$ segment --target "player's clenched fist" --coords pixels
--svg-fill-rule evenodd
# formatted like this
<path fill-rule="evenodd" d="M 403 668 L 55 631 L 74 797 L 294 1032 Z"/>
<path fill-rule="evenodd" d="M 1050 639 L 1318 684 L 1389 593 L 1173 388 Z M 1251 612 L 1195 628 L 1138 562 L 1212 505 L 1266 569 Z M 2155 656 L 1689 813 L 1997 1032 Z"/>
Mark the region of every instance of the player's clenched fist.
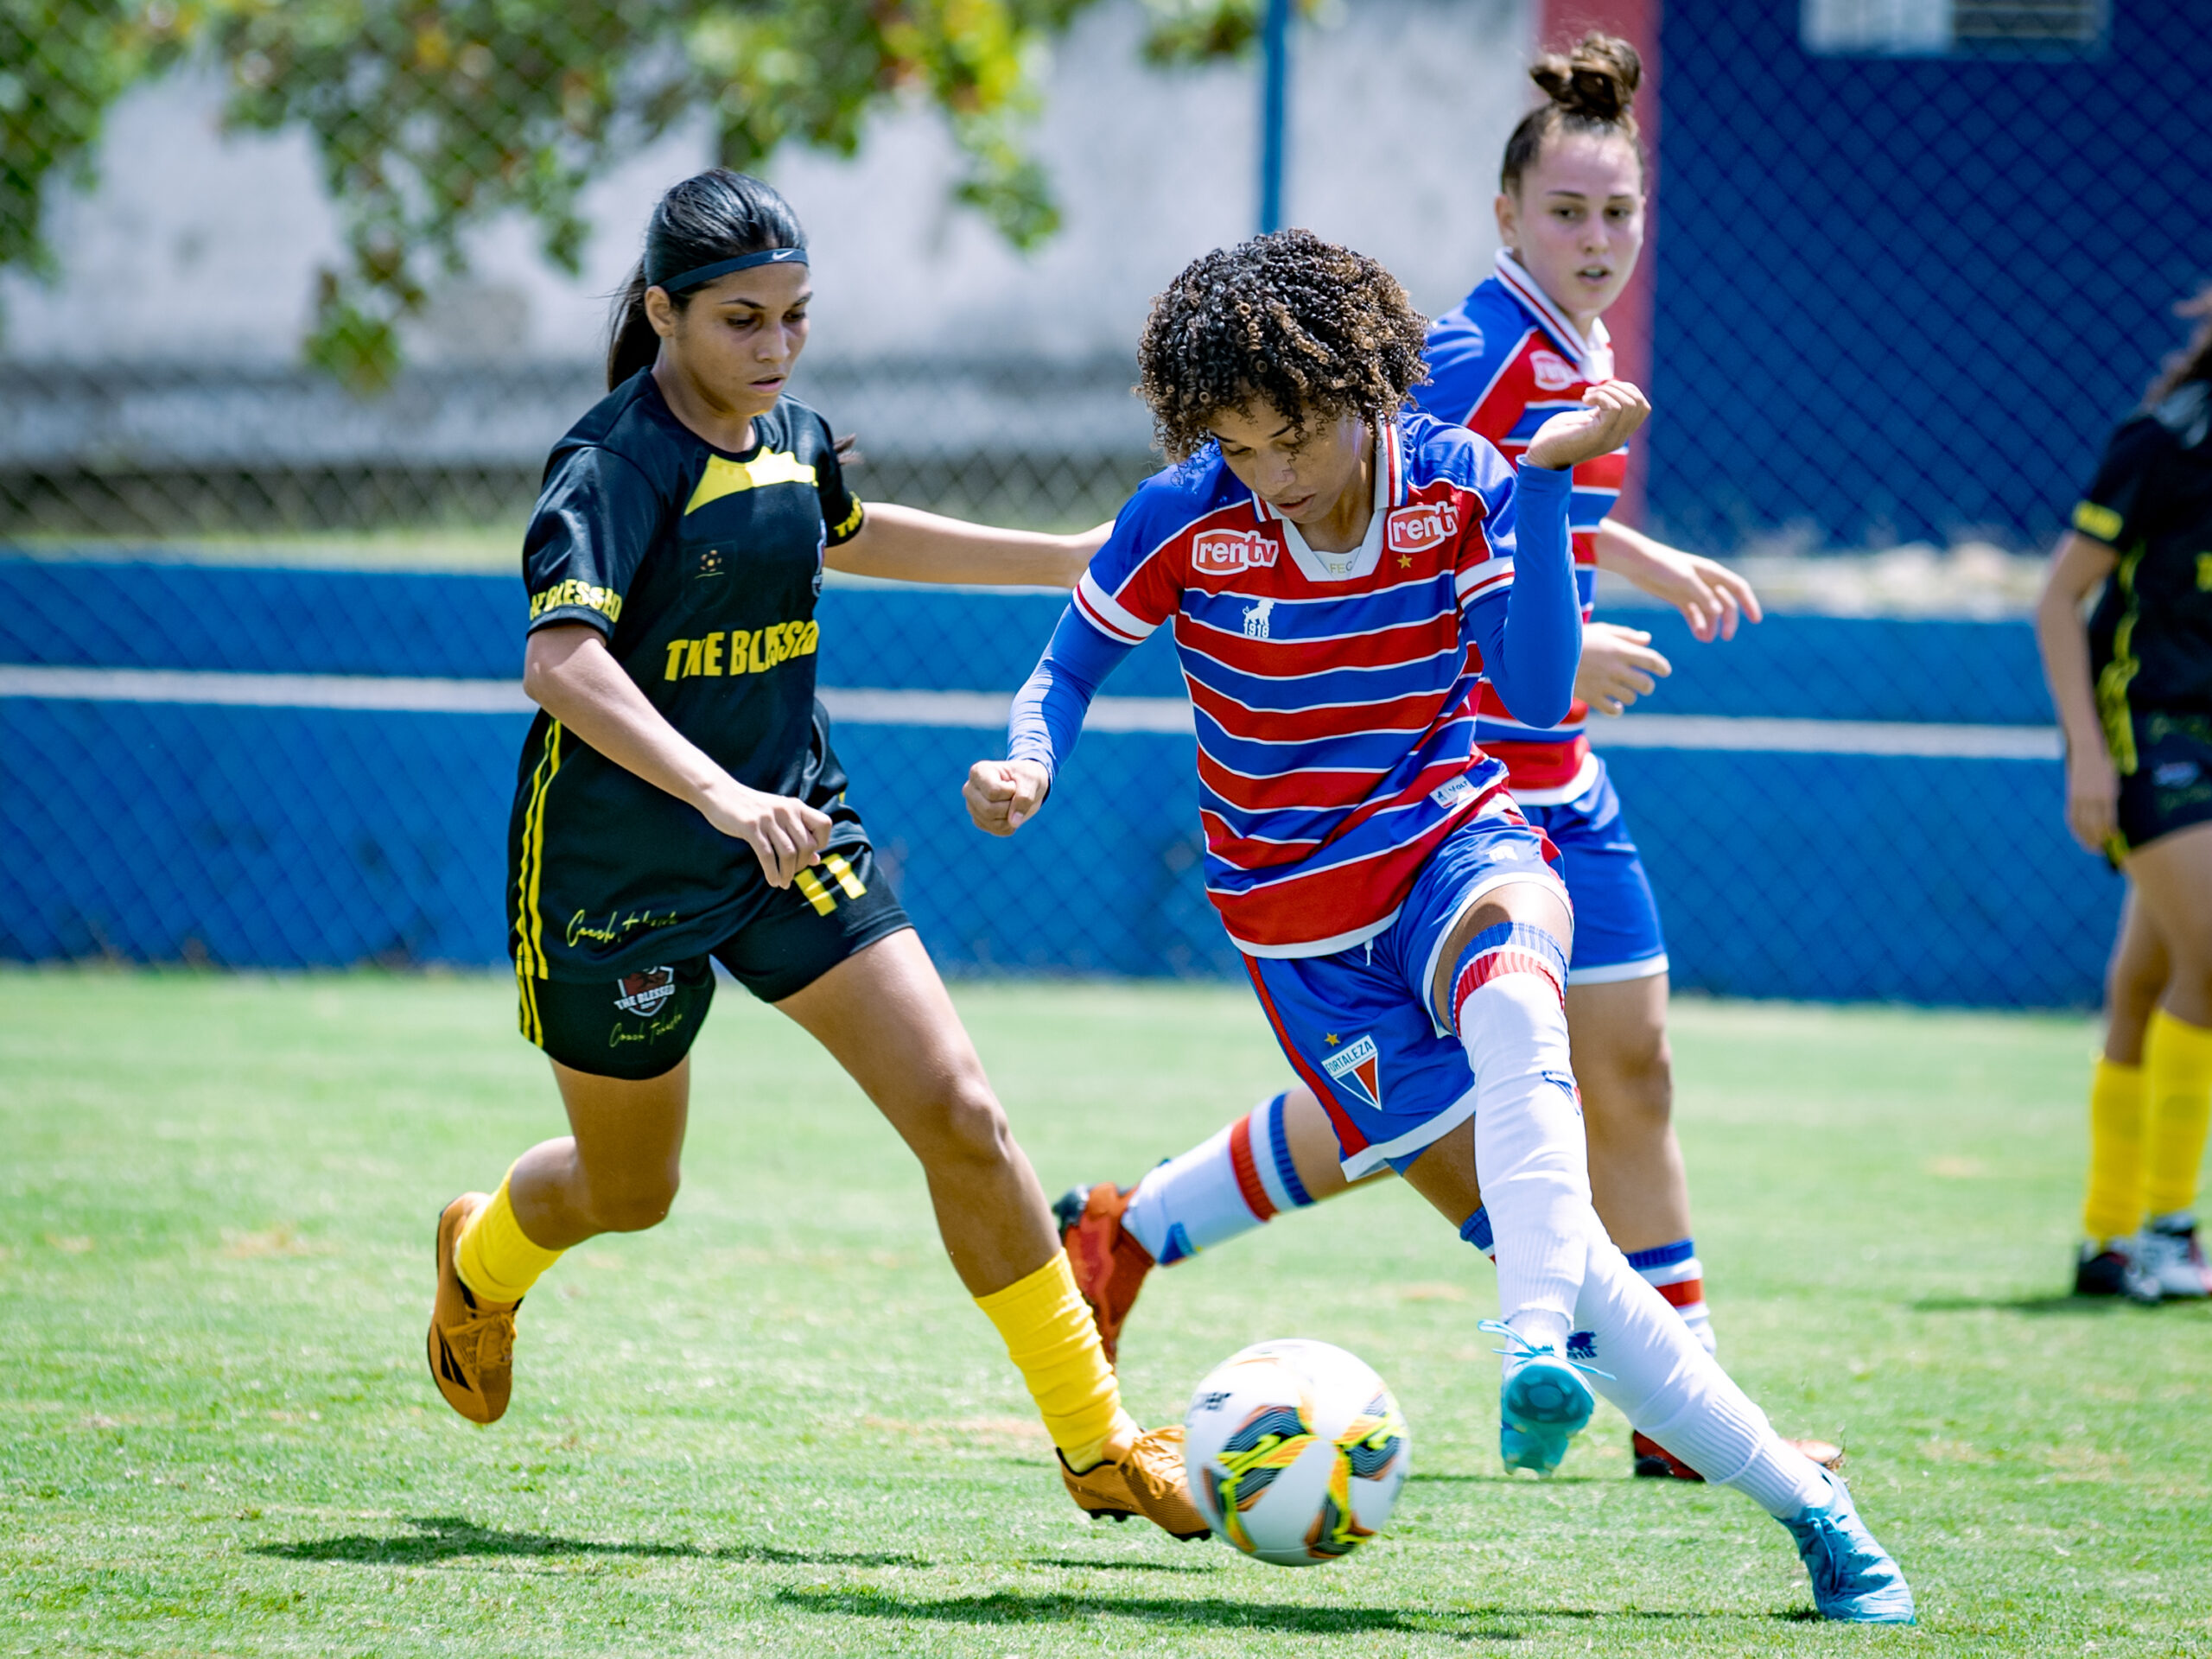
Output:
<path fill-rule="evenodd" d="M 1592 385 L 1583 395 L 1584 408 L 1555 415 L 1543 423 L 1524 453 L 1523 464 L 1559 471 L 1618 450 L 1649 415 L 1650 406 L 1643 393 L 1630 382 L 1613 380 Z"/>
<path fill-rule="evenodd" d="M 997 836 L 1009 836 L 1039 810 L 1050 788 L 1051 778 L 1044 766 L 1032 760 L 978 761 L 972 766 L 963 794 L 976 827 Z"/>

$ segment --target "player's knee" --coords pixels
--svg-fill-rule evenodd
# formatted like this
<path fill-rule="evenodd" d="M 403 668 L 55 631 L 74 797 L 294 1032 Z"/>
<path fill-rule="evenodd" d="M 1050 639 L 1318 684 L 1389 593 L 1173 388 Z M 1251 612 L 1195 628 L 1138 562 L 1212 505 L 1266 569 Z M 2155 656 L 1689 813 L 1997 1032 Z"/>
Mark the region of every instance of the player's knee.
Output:
<path fill-rule="evenodd" d="M 1011 1160 L 1014 1142 L 1004 1109 L 981 1074 L 950 1079 L 937 1093 L 909 1137 L 925 1166 L 997 1166 Z"/>
<path fill-rule="evenodd" d="M 2181 936 L 2177 929 L 2177 937 L 2168 938 L 2167 973 L 2163 982 L 2147 1000 L 2149 1004 L 2162 1004 L 2170 1009 L 2202 1009 L 2212 997 L 2212 937 Z"/>
<path fill-rule="evenodd" d="M 651 1229 L 667 1218 L 680 1185 L 680 1173 L 672 1168 L 647 1176 L 632 1177 L 612 1182 L 594 1181 L 589 1192 L 589 1212 L 592 1221 L 603 1232 L 634 1232 Z"/>
<path fill-rule="evenodd" d="M 2116 952 L 2107 965 L 2105 985 L 2107 1007 L 2116 1016 L 2145 1018 L 2163 991 L 2170 970 L 2168 963 L 2158 958 Z"/>

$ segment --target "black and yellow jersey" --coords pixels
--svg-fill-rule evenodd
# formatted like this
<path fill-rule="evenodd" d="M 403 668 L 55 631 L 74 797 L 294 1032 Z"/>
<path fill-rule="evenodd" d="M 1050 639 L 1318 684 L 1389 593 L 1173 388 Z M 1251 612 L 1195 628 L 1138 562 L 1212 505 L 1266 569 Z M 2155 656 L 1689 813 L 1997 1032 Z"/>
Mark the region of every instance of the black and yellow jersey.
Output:
<path fill-rule="evenodd" d="M 2089 636 L 2099 706 L 2115 762 L 2124 774 L 2135 769 L 2131 711 L 2212 715 L 2212 385 L 2200 380 L 2184 385 L 2158 404 L 2121 425 L 2111 439 L 2098 473 L 2071 518 L 2075 529 L 2112 545 L 2120 556 L 2090 616 Z"/>
<path fill-rule="evenodd" d="M 754 448 L 742 455 L 720 452 L 676 419 L 648 369 L 608 394 L 553 449 L 523 551 L 531 629 L 577 621 L 599 629 L 616 659 L 670 722 L 745 785 L 828 808 L 845 786 L 815 695 L 818 625 L 814 617 L 826 549 L 859 531 L 863 509 L 846 488 L 829 428 L 818 414 L 786 397 L 753 423 Z M 749 922 L 769 893 L 750 846 L 715 830 L 696 810 L 597 753 L 541 711 L 523 748 L 510 829 L 510 945 L 519 971 L 533 978 L 600 979 L 704 953 Z M 840 834 L 859 838 L 857 821 L 840 813 Z"/>

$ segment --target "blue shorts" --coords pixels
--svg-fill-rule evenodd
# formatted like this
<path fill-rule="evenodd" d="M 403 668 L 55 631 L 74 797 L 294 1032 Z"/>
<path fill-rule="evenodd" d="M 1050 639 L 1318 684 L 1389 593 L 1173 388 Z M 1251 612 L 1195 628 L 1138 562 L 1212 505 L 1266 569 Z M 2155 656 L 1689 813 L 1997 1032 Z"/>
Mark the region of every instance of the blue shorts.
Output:
<path fill-rule="evenodd" d="M 1568 977 L 1569 984 L 1599 984 L 1649 977 L 1667 972 L 1669 965 L 1659 916 L 1650 886 L 1604 763 L 1593 757 L 1594 780 L 1573 798 L 1548 805 L 1516 801 L 1530 823 L 1543 830 L 1560 853 L 1560 871 L 1574 906 L 1575 925 Z"/>
<path fill-rule="evenodd" d="M 1429 999 L 1442 949 L 1455 924 L 1478 899 L 1506 883 L 1535 879 L 1563 890 L 1544 836 L 1510 809 L 1471 820 L 1449 835 L 1425 865 L 1392 924 L 1367 943 L 1325 957 L 1245 958 L 1254 988 L 1285 1055 L 1332 1119 L 1346 1178 L 1357 1179 L 1387 1163 L 1402 1171 L 1435 1141 L 1473 1116 L 1474 1077 L 1459 1039 L 1435 1018 Z"/>

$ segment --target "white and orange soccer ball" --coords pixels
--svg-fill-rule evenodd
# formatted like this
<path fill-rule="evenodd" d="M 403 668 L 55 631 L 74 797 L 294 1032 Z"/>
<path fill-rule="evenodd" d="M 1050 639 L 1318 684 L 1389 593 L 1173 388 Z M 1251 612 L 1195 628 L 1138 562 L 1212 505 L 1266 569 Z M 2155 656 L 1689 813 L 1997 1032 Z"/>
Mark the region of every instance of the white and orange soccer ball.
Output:
<path fill-rule="evenodd" d="M 1315 1340 L 1281 1339 L 1249 1346 L 1224 1362 L 1198 1386 L 1185 1419 L 1185 1469 L 1191 1495 L 1217 1536 L 1247 1554 L 1278 1566 L 1306 1566 L 1340 1559 L 1379 1533 L 1391 1514 L 1409 1467 L 1410 1437 L 1395 1399 L 1375 1371 L 1346 1351 Z"/>

